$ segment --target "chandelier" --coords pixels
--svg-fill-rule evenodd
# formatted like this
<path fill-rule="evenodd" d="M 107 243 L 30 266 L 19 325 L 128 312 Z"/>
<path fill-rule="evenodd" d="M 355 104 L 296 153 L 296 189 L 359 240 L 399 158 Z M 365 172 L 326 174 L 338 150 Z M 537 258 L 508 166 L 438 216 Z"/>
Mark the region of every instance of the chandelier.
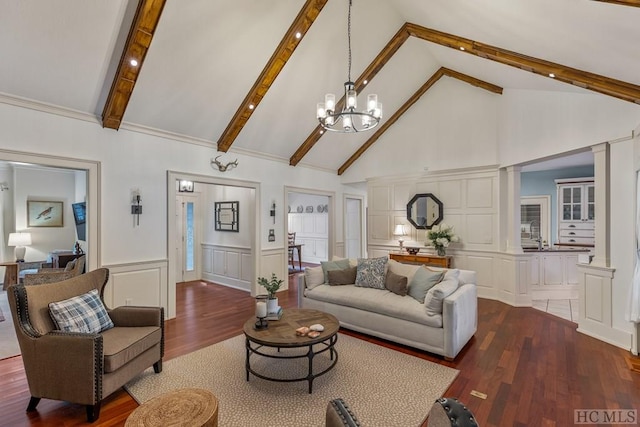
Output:
<path fill-rule="evenodd" d="M 382 104 L 378 102 L 377 94 L 369 94 L 367 97 L 366 109 L 362 111 L 357 111 L 357 95 L 354 84 L 351 79 L 351 14 L 352 0 L 349 1 L 347 26 L 348 46 L 348 80 L 344 84 L 344 105 L 339 112 L 335 111 L 336 107 L 335 95 L 331 93 L 325 94 L 325 103 L 318 103 L 317 108 L 317 118 L 323 128 L 329 131 L 348 133 L 353 133 L 372 129 L 378 125 L 382 115 Z"/>

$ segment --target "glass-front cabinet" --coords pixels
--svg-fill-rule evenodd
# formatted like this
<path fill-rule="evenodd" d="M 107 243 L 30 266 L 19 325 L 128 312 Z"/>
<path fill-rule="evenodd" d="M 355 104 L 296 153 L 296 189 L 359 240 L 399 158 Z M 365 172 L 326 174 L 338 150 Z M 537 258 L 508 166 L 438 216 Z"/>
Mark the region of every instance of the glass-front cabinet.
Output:
<path fill-rule="evenodd" d="M 574 244 L 578 246 L 593 246 L 595 242 L 595 211 L 594 182 L 592 177 L 587 178 L 582 178 L 560 179 L 556 180 L 558 195 L 557 201 L 558 207 L 558 242 L 562 244 Z"/>

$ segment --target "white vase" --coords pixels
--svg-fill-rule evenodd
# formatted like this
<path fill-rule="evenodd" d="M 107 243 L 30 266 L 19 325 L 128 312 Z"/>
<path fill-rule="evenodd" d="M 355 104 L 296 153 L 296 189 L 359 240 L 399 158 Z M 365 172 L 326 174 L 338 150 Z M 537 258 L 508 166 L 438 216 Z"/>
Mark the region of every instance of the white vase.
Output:
<path fill-rule="evenodd" d="M 276 297 L 277 298 L 269 299 L 267 301 L 267 312 L 269 313 L 273 313 L 277 312 L 279 306 L 278 305 L 278 298 Z"/>

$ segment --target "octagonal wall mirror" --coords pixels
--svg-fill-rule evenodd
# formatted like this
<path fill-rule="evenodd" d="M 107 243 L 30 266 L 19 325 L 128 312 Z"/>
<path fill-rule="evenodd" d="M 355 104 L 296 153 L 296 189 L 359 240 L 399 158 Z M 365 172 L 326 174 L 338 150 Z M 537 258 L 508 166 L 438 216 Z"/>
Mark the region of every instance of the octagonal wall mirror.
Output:
<path fill-rule="evenodd" d="M 422 193 L 414 195 L 407 205 L 407 220 L 417 229 L 430 229 L 435 225 L 442 221 L 443 217 L 443 205 L 441 201 L 431 193 Z"/>

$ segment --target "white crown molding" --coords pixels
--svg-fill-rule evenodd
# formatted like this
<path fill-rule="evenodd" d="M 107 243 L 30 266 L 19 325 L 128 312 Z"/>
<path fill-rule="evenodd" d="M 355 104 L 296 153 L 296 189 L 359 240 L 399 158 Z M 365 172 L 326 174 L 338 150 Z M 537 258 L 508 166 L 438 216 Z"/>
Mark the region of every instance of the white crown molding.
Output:
<path fill-rule="evenodd" d="M 0 92 L 0 103 L 11 105 L 32 110 L 74 119 L 93 123 L 100 124 L 100 120 L 96 115 L 69 108 L 21 97 Z"/>
<path fill-rule="evenodd" d="M 487 165 L 483 166 L 451 169 L 447 169 L 432 171 L 426 171 L 422 173 L 417 173 L 397 175 L 389 175 L 366 178 L 364 181 L 374 183 L 379 181 L 384 182 L 391 182 L 396 181 L 400 182 L 410 180 L 422 182 L 430 178 L 448 176 L 454 176 L 474 174 L 494 174 L 500 169 L 500 165 Z"/>

